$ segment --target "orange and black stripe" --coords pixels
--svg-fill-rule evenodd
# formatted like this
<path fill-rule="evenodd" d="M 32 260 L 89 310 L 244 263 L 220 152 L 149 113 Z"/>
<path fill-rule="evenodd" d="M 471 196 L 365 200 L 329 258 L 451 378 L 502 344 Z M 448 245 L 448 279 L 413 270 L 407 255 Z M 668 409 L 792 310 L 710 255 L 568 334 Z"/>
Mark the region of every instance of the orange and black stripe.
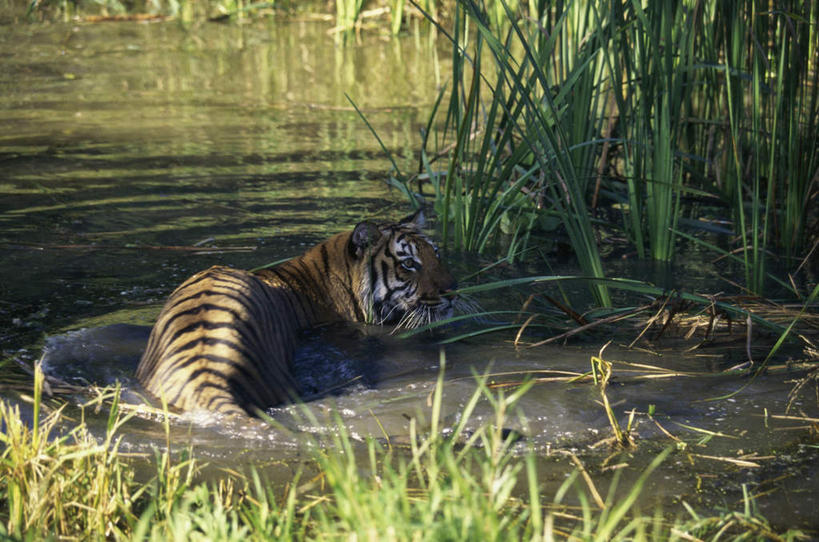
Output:
<path fill-rule="evenodd" d="M 455 283 L 440 263 L 434 245 L 421 232 L 416 218 L 406 223 L 379 225 L 364 221 L 352 231 L 339 234 L 278 267 L 253 273 L 217 265 L 188 279 L 171 294 L 159 316 L 137 370 L 137 378 L 149 392 L 183 411 L 199 408 L 227 414 L 249 414 L 292 399 L 298 391 L 289 370 L 298 330 L 321 323 L 339 320 L 382 323 L 393 321 L 409 325 L 418 325 L 449 314 L 451 302 L 447 295 Z"/>

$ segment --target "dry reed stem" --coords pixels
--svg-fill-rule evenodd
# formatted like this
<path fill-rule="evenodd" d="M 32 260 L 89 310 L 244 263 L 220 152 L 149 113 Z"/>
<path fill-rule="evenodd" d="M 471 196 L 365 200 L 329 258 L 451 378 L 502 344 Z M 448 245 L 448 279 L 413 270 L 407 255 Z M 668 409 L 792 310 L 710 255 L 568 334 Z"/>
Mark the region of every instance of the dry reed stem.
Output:
<path fill-rule="evenodd" d="M 780 415 L 768 415 L 767 417 L 774 419 L 790 420 L 803 421 L 813 423 L 819 423 L 819 418 L 816 418 L 804 416 Z"/>
<path fill-rule="evenodd" d="M 688 533 L 672 527 L 670 530 L 672 534 L 684 540 L 695 542 L 705 542 L 704 540 L 694 536 Z"/>
<path fill-rule="evenodd" d="M 532 348 L 540 346 L 564 339 L 604 324 L 614 323 L 631 317 L 652 307 L 654 302 L 623 313 L 600 319 L 590 323 L 568 331 L 559 335 L 528 345 L 527 348 Z"/>
<path fill-rule="evenodd" d="M 693 453 L 689 453 L 690 456 L 699 458 L 712 460 L 731 463 L 741 467 L 756 468 L 761 466 L 757 463 L 752 462 L 744 460 L 721 456 L 716 456 L 701 454 Z"/>
<path fill-rule="evenodd" d="M 658 420 L 652 416 L 649 416 L 652 422 L 657 426 L 660 431 L 668 437 L 676 442 L 683 442 L 679 438 L 674 435 L 667 430 L 660 424 Z"/>
<path fill-rule="evenodd" d="M 610 341 L 600 348 L 598 355 L 591 358 L 593 374 L 595 377 L 595 383 L 597 378 L 596 373 L 600 371 L 600 380 L 599 387 L 604 409 L 614 434 L 614 438 L 617 445 L 623 448 L 633 447 L 634 443 L 630 435 L 628 430 L 623 431 L 620 427 L 606 393 L 607 385 L 612 374 L 612 365 L 602 357 L 605 349 L 610 343 Z M 630 420 L 633 419 L 633 411 Z"/>
<path fill-rule="evenodd" d="M 629 344 L 629 348 L 632 348 L 642 337 L 648 330 L 660 317 L 668 303 L 671 297 L 666 297 L 662 304 L 656 313 L 650 318 L 648 320 L 642 330 L 634 340 Z"/>
<path fill-rule="evenodd" d="M 604 510 L 607 508 L 591 477 L 580 460 L 575 454 L 570 451 L 561 451 L 563 454 L 568 456 L 576 466 L 584 480 L 595 502 L 600 509 Z"/>
<path fill-rule="evenodd" d="M 747 338 L 748 318 L 752 315 L 778 325 L 786 325 L 798 318 L 799 324 L 797 334 L 806 344 L 811 345 L 813 339 L 819 336 L 819 312 L 803 312 L 804 305 L 796 303 L 779 304 L 767 299 L 749 295 L 731 296 L 707 295 L 713 303 L 694 314 L 680 314 L 670 310 L 661 314 L 662 310 L 640 325 L 642 329 L 638 339 L 646 333 L 646 328 L 656 324 L 659 319 L 665 316 L 664 332 L 668 330 L 672 321 L 678 329 L 685 330 L 682 334 L 686 339 L 690 338 L 700 329 L 704 329 L 703 336 L 706 340 L 713 337 L 716 329 L 732 334 L 735 327 L 744 325 Z M 733 305 L 747 312 L 746 318 L 739 322 L 735 321 L 716 307 L 717 302 Z M 637 339 L 629 345 L 635 346 Z M 728 316 L 723 322 L 722 316 Z"/>

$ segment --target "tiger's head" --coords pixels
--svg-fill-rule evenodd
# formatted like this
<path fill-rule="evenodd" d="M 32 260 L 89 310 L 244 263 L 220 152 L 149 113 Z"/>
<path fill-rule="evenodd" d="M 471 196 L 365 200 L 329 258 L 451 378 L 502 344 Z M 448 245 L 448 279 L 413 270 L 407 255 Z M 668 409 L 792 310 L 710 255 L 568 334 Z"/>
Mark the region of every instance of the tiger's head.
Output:
<path fill-rule="evenodd" d="M 434 242 L 421 231 L 425 221 L 422 210 L 399 222 L 389 224 L 359 223 L 350 236 L 348 247 L 351 256 L 361 262 L 364 267 L 358 293 L 368 312 L 366 318 L 368 322 L 378 324 L 394 324 L 398 328 L 413 328 L 452 316 L 457 299 L 452 293 L 458 285 L 439 258 L 438 250 Z"/>

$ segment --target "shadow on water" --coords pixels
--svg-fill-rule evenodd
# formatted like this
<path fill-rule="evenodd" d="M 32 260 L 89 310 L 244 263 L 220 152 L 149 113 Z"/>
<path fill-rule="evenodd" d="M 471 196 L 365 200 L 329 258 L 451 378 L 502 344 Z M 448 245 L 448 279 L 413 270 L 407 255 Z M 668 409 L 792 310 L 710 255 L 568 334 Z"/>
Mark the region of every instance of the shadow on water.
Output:
<path fill-rule="evenodd" d="M 132 373 L 152 323 L 168 293 L 192 273 L 218 263 L 248 269 L 292 255 L 366 217 L 396 218 L 406 211 L 383 182 L 389 162 L 345 98 L 345 92 L 355 100 L 393 153 L 410 164 L 446 66 L 424 35 L 384 41 L 373 35 L 357 47 L 337 48 L 321 23 L 252 21 L 242 26 L 205 25 L 187 31 L 173 23 L 145 24 L 14 26 L 0 28 L 0 287 L 0 341 L 4 358 L 35 362 L 45 348 L 47 369 L 74 382 L 124 383 L 127 400 L 140 401 Z M 808 429 L 766 415 L 784 412 L 792 377 L 779 373 L 748 380 L 718 374 L 732 364 L 744 338 L 720 348 L 687 352 L 684 342 L 641 352 L 627 349 L 628 336 L 606 349 L 606 360 L 651 364 L 693 374 L 675 378 L 638 378 L 616 366 L 608 396 L 624 426 L 631 410 L 637 411 L 639 449 L 619 454 L 610 464 L 629 463 L 634 474 L 675 436 L 687 449 L 665 462 L 649 494 L 733 509 L 745 483 L 775 496 L 759 503 L 782 524 L 815 525 L 817 464 Z M 403 341 L 379 331 L 344 326 L 306 334 L 294 368 L 311 410 L 325 426 L 312 428 L 297 405 L 274 408 L 271 417 L 294 432 L 327 430 L 338 415 L 354 437 L 406 435 L 411 417 L 428 418 L 428 400 L 439 371 L 439 346 L 428 336 Z M 605 457 L 606 447 L 589 448 L 611 433 L 598 390 L 589 383 L 548 380 L 546 371 L 584 372 L 607 338 L 597 342 L 521 349 L 494 337 L 448 345 L 444 406 L 445 425 L 452 425 L 476 386 L 474 374 L 490 373 L 489 382 L 498 388 L 520 379 L 524 372 L 541 378 L 520 403 L 518 429 L 539 454 L 545 492 L 557 487 L 572 466 L 559 450 Z M 173 426 L 179 448 L 193 442 L 197 453 L 218 465 L 277 464 L 285 482 L 295 467 L 281 460 L 300 458 L 298 439 L 283 431 L 239 433 L 187 419 Z M 165 441 L 163 426 L 149 418 L 130 422 L 123 449 L 144 451 Z M 748 457 L 761 467 L 747 468 L 703 456 Z M 490 420 L 491 406 L 480 403 L 470 424 Z M 816 416 L 816 403 L 799 399 L 795 410 Z M 741 393 L 720 401 L 701 401 L 743 388 Z M 613 471 L 596 472 L 603 487 Z M 509 301 L 487 298 L 486 305 Z"/>

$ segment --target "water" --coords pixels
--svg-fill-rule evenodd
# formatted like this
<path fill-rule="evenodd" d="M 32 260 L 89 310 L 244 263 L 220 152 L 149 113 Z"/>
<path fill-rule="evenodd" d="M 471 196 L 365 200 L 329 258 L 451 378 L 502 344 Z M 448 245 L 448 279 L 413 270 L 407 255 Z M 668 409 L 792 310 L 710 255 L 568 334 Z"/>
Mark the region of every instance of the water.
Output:
<path fill-rule="evenodd" d="M 371 35 L 354 47 L 337 47 L 321 22 L 252 21 L 243 26 L 207 24 L 186 30 L 175 23 L 135 24 L 10 25 L 0 29 L 0 338 L 3 357 L 31 363 L 45 353 L 49 371 L 76 384 L 123 382 L 127 401 L 138 402 L 140 389 L 131 376 L 150 327 L 167 293 L 192 273 L 216 263 L 249 268 L 290 256 L 364 218 L 399 218 L 407 209 L 384 182 L 390 163 L 345 96 L 354 99 L 404 170 L 412 170 L 422 128 L 447 72 L 446 46 L 420 33 L 394 41 Z M 743 482 L 754 492 L 774 491 L 759 500 L 762 511 L 778 524 L 817 527 L 817 452 L 805 423 L 764 416 L 783 413 L 795 374 L 779 373 L 750 380 L 714 374 L 745 359 L 744 337 L 686 353 L 694 341 L 661 342 L 644 351 L 624 348 L 640 331 L 618 335 L 603 356 L 609 360 L 649 364 L 698 375 L 646 379 L 618 364 L 607 394 L 624 426 L 631 410 L 636 410 L 638 449 L 613 461 L 628 463 L 626 479 L 633 479 L 658 450 L 674 442 L 646 414 L 652 407 L 662 428 L 687 444 L 687 450 L 672 456 L 654 477 L 650 492 L 671 504 L 683 499 L 699 507 L 738 509 Z M 317 423 L 305 420 L 301 407 L 282 406 L 270 412 L 283 430 L 231 427 L 189 417 L 174 423 L 175 440 L 217 465 L 261 464 L 286 481 L 303 453 L 298 434 L 332 431 L 336 414 L 354 437 L 406 435 L 411 416 L 429 423 L 429 399 L 441 367 L 441 349 L 435 336 L 400 340 L 376 329 L 342 326 L 305 334 L 295 368 Z M 444 425 L 452 425 L 476 387 L 473 375 L 486 373 L 495 387 L 519 381 L 523 372 L 543 377 L 523 399 L 508 428 L 522 433 L 521 451 L 531 444 L 540 455 L 544 490 L 549 495 L 573 466 L 560 452 L 570 450 L 584 458 L 602 488 L 612 474 L 599 468 L 608 448 L 591 446 L 611 434 L 597 388 L 589 384 L 544 380 L 556 371 L 583 372 L 609 337 L 597 336 L 585 342 L 517 349 L 504 337 L 476 338 L 445 347 Z M 141 453 L 164 441 L 164 428 L 149 417 L 129 422 L 123 448 Z M 817 417 L 817 405 L 808 392 L 796 400 L 794 412 Z M 762 465 L 756 470 L 701 456 L 748 457 Z M 483 305 L 517 309 L 519 299 L 505 297 L 480 299 Z M 468 259 L 451 263 L 459 276 L 472 272 L 478 264 Z M 480 402 L 472 425 L 490 419 L 490 406 Z M 740 390 L 740 394 L 718 401 L 698 401 Z M 15 401 L 17 392 L 9 388 L 0 395 Z M 69 400 L 78 404 L 88 397 L 74 394 Z"/>
<path fill-rule="evenodd" d="M 435 44 L 422 39 L 393 42 L 373 38 L 359 48 L 336 48 L 324 24 L 300 23 L 278 25 L 259 22 L 244 26 L 203 25 L 187 32 L 175 24 L 23 25 L 4 27 L 0 41 L 3 67 L 0 76 L 0 163 L 3 169 L 0 226 L 3 255 L 0 270 L 8 280 L 2 287 L 4 318 L 21 324 L 4 331 L 4 345 L 72 322 L 77 314 L 86 317 L 154 303 L 191 272 L 218 262 L 249 268 L 294 254 L 365 217 L 398 215 L 406 209 L 389 208 L 399 199 L 382 183 L 389 166 L 377 143 L 344 96 L 353 98 L 404 166 L 421 138 L 418 134 L 439 82 Z M 183 250 L 155 250 L 140 247 L 192 246 L 201 244 L 248 251 L 204 254 Z"/>

